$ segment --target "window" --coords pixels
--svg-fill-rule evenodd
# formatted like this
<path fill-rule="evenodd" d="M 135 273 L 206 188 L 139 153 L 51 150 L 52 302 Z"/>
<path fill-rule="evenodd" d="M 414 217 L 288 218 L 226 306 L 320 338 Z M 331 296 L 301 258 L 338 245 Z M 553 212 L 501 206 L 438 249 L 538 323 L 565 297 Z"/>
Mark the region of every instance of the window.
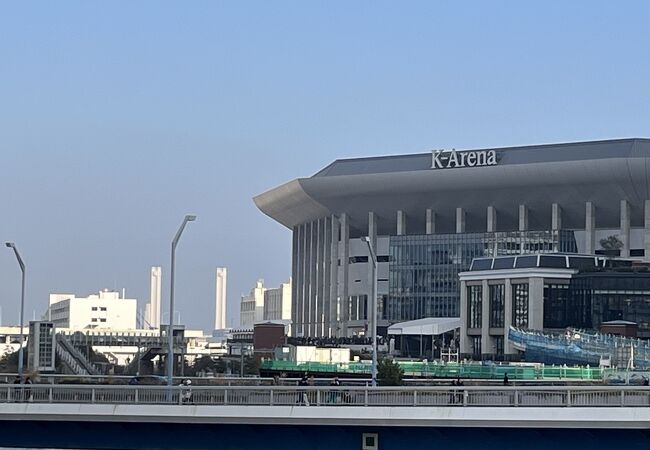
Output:
<path fill-rule="evenodd" d="M 107 307 L 100 307 L 100 311 L 107 311 Z"/>
<path fill-rule="evenodd" d="M 106 322 L 106 318 L 100 318 L 100 322 Z"/>
<path fill-rule="evenodd" d="M 468 328 L 481 328 L 482 324 L 482 286 L 479 285 L 475 286 L 468 286 L 467 289 L 468 313 Z"/>
<path fill-rule="evenodd" d="M 92 317 L 91 322 L 96 322 L 99 320 L 97 318 L 93 318 Z"/>
<path fill-rule="evenodd" d="M 504 328 L 504 322 L 505 286 L 501 284 L 489 286 L 490 302 L 490 327 L 500 328 Z"/>
<path fill-rule="evenodd" d="M 472 346 L 472 357 L 475 359 L 481 359 L 482 350 L 481 347 L 481 337 L 479 336 L 475 336 L 471 338 Z"/>
<path fill-rule="evenodd" d="M 474 259 L 471 268 L 472 271 L 486 270 L 490 270 L 492 265 L 492 260 L 491 258 L 489 259 Z"/>
<path fill-rule="evenodd" d="M 496 258 L 494 262 L 493 268 L 496 269 L 508 269 L 513 268 L 513 266 L 515 259 L 514 257 L 508 257 L 504 258 Z"/>
<path fill-rule="evenodd" d="M 537 266 L 537 257 L 536 255 L 534 256 L 522 256 L 518 257 L 515 264 L 515 268 L 533 268 Z"/>
<path fill-rule="evenodd" d="M 92 311 L 96 311 L 99 309 L 96 307 L 92 307 L 91 309 Z"/>
<path fill-rule="evenodd" d="M 502 358 L 504 354 L 504 338 L 503 336 L 499 336 L 494 338 L 495 354 L 498 360 L 501 356 Z"/>
<path fill-rule="evenodd" d="M 540 255 L 540 267 L 553 268 L 566 268 L 566 256 L 556 256 Z"/>
<path fill-rule="evenodd" d="M 350 264 L 361 263 L 367 263 L 368 261 L 368 256 L 355 256 L 349 258 L 349 262 Z"/>
<path fill-rule="evenodd" d="M 528 328 L 528 314 L 529 292 L 529 286 L 526 282 L 521 284 L 514 284 L 512 287 L 512 326 L 520 328 Z"/>

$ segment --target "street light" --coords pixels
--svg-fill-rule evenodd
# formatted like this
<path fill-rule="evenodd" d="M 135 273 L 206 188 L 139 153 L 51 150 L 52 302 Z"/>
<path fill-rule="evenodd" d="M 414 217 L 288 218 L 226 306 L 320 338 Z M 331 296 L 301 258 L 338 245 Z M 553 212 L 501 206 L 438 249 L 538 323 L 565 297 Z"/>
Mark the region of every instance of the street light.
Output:
<path fill-rule="evenodd" d="M 187 223 L 196 220 L 196 215 L 186 215 L 172 242 L 171 251 L 170 292 L 170 300 L 168 340 L 167 366 L 168 386 L 172 386 L 173 382 L 174 359 L 173 346 L 173 326 L 174 320 L 173 316 L 174 308 L 174 295 L 175 261 L 175 255 L 176 247 Z"/>
<path fill-rule="evenodd" d="M 372 281 L 371 304 L 370 312 L 371 312 L 370 328 L 372 332 L 372 367 L 371 365 L 372 386 L 376 386 L 377 380 L 377 257 L 370 239 L 368 236 L 361 238 L 367 244 L 372 264 Z"/>
<path fill-rule="evenodd" d="M 20 379 L 20 383 L 24 384 L 23 375 L 23 355 L 24 337 L 23 333 L 24 321 L 23 319 L 24 315 L 25 284 L 25 265 L 14 243 L 12 242 L 5 242 L 6 247 L 13 249 L 22 273 L 21 292 L 21 298 L 20 315 L 19 319 L 20 323 L 20 343 L 18 359 L 18 374 Z"/>

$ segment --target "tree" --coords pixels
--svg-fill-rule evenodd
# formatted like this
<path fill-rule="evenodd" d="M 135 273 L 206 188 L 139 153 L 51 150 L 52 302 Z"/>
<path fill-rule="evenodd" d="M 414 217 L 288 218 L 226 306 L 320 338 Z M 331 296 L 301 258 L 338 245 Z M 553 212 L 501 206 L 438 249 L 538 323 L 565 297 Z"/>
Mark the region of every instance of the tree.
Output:
<path fill-rule="evenodd" d="M 615 235 L 611 235 L 606 238 L 602 239 L 599 241 L 601 246 L 604 250 L 620 250 L 623 246 L 623 244 L 619 238 Z"/>
<path fill-rule="evenodd" d="M 385 358 L 380 360 L 378 366 L 378 379 L 380 386 L 398 386 L 402 384 L 402 378 L 404 373 L 400 366 L 393 359 Z"/>

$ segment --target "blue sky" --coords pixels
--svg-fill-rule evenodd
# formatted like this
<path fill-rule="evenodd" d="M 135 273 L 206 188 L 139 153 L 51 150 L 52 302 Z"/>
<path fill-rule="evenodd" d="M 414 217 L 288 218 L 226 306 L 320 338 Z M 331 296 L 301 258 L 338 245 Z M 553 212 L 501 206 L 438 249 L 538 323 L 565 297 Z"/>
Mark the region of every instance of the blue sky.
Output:
<path fill-rule="evenodd" d="M 238 299 L 260 277 L 275 286 L 290 276 L 290 232 L 256 210 L 251 197 L 293 178 L 311 175 L 336 158 L 422 152 L 435 148 L 471 148 L 625 137 L 650 137 L 650 42 L 647 31 L 650 15 L 649 2 L 548 1 L 538 2 L 212 2 L 41 2 L 0 3 L 0 191 L 4 202 L 0 218 L 0 240 L 15 240 L 28 264 L 27 317 L 44 312 L 49 292 L 91 293 L 102 288 L 126 288 L 128 294 L 147 302 L 149 266 L 163 265 L 164 303 L 168 298 L 169 243 L 185 212 L 197 213 L 198 221 L 189 226 L 178 249 L 177 304 L 188 326 L 209 329 L 213 324 L 214 268 L 223 264 L 229 268 L 229 319 L 238 321 Z M 19 272 L 11 252 L 0 253 L 0 302 L 3 324 L 18 322 Z"/>

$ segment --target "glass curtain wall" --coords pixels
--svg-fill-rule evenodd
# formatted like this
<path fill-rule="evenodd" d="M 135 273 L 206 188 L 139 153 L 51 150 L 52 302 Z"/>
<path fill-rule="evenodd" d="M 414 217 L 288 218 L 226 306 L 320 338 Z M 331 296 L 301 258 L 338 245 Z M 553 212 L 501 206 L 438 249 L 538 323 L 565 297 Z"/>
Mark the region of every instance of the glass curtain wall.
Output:
<path fill-rule="evenodd" d="M 468 286 L 467 289 L 468 313 L 467 317 L 468 319 L 468 328 L 481 328 L 482 324 L 482 286 L 478 285 L 473 286 Z"/>
<path fill-rule="evenodd" d="M 389 289 L 389 297 L 382 318 L 393 321 L 403 321 L 429 317 L 458 317 L 460 296 L 458 273 L 469 270 L 473 258 L 503 255 L 515 255 L 532 252 L 552 252 L 556 247 L 558 252 L 573 253 L 578 252 L 573 231 L 563 230 L 561 231 L 541 231 L 445 234 L 394 236 L 390 236 Z"/>
<path fill-rule="evenodd" d="M 529 315 L 529 287 L 528 283 L 512 284 L 512 326 L 519 328 L 527 328 L 529 323 L 528 319 Z"/>
<path fill-rule="evenodd" d="M 504 312 L 505 302 L 505 285 L 501 284 L 489 286 L 490 308 L 490 327 L 500 328 L 504 328 L 505 316 Z"/>

